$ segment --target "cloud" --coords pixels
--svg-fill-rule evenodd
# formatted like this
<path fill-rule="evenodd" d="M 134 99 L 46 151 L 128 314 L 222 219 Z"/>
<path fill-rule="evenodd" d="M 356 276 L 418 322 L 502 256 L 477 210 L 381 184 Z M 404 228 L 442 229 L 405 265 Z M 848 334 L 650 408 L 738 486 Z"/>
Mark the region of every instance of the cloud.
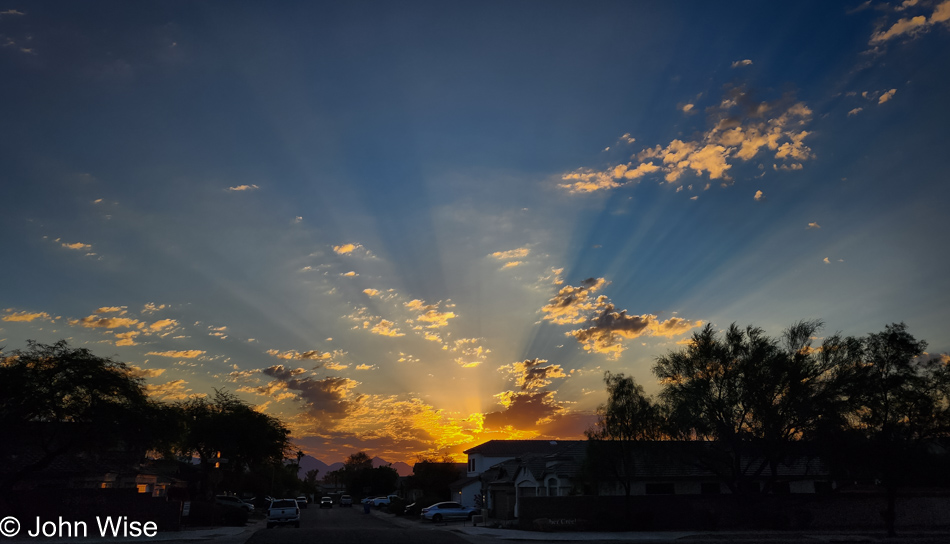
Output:
<path fill-rule="evenodd" d="M 743 59 L 745 60 L 736 61 L 731 64 L 732 68 L 736 68 L 739 67 L 752 65 L 753 63 L 752 61 L 748 59 Z"/>
<path fill-rule="evenodd" d="M 806 229 L 819 229 L 822 227 L 816 222 L 811 222 L 807 225 Z"/>
<path fill-rule="evenodd" d="M 354 407 L 361 397 L 354 397 L 351 393 L 358 383 L 353 380 L 339 377 L 329 377 L 321 379 L 316 379 L 311 376 L 301 376 L 301 369 L 287 369 L 282 364 L 262 369 L 262 373 L 275 379 L 269 386 L 271 395 L 274 391 L 283 390 L 294 391 L 303 404 L 305 412 L 316 421 L 327 419 L 334 421 L 344 418 Z"/>
<path fill-rule="evenodd" d="M 492 253 L 490 257 L 500 260 L 504 260 L 519 259 L 527 257 L 530 253 L 530 248 L 523 247 L 520 248 Z"/>
<path fill-rule="evenodd" d="M 203 394 L 192 395 L 192 389 L 187 387 L 188 382 L 182 379 L 178 379 L 161 384 L 153 385 L 146 385 L 146 391 L 152 397 L 162 401 L 169 401 L 182 400 L 194 396 L 206 396 Z"/>
<path fill-rule="evenodd" d="M 163 319 L 155 322 L 149 325 L 149 329 L 156 332 L 168 329 L 177 327 L 179 324 L 179 322 L 173 319 Z"/>
<path fill-rule="evenodd" d="M 552 383 L 552 379 L 557 378 L 563 378 L 567 377 L 561 366 L 555 364 L 543 366 L 548 360 L 535 358 L 502 366 L 499 370 L 515 376 L 516 380 L 516 385 L 520 387 L 522 391 L 542 388 Z"/>
<path fill-rule="evenodd" d="M 590 312 L 604 306 L 607 302 L 606 297 L 602 295 L 592 301 L 591 295 L 609 283 L 603 278 L 588 278 L 579 286 L 564 286 L 541 310 L 544 314 L 542 319 L 547 320 L 559 325 L 564 324 L 576 324 L 586 321 Z"/>
<path fill-rule="evenodd" d="M 398 330 L 400 329 L 395 328 L 395 323 L 385 319 L 381 319 L 378 323 L 372 326 L 371 332 L 378 335 L 392 337 L 399 337 L 406 335 Z M 364 322 L 363 327 L 365 328 L 369 328 L 369 322 Z"/>
<path fill-rule="evenodd" d="M 863 107 L 856 107 L 848 112 L 847 115 L 850 116 L 856 115 L 862 111 L 863 111 Z"/>
<path fill-rule="evenodd" d="M 362 247 L 360 244 L 347 243 L 342 245 L 337 246 L 333 246 L 333 250 L 338 254 L 343 255 L 352 253 L 356 250 Z"/>
<path fill-rule="evenodd" d="M 182 358 L 189 359 L 198 357 L 204 354 L 206 351 L 196 350 L 181 350 L 179 351 L 148 352 L 146 355 L 150 355 L 173 358 Z"/>
<path fill-rule="evenodd" d="M 140 328 L 145 325 L 136 319 L 120 317 L 104 317 L 100 318 L 94 315 L 92 315 L 81 319 L 69 321 L 70 325 L 80 325 L 85 328 L 102 328 L 106 329 L 121 328 L 127 328 L 136 327 Z"/>
<path fill-rule="evenodd" d="M 504 392 L 495 396 L 503 407 L 503 410 L 487 413 L 483 416 L 483 427 L 488 430 L 505 430 L 510 428 L 517 430 L 533 430 L 544 424 L 549 423 L 564 412 L 563 405 L 555 400 L 555 393 L 551 391 L 542 390 L 526 392 Z"/>
<path fill-rule="evenodd" d="M 347 277 L 354 277 L 359 275 L 354 271 L 349 271 L 345 273 L 340 274 L 342 275 L 340 276 Z"/>
<path fill-rule="evenodd" d="M 828 257 L 825 257 L 823 260 L 824 263 L 829 264 L 830 264 L 830 261 Z"/>
<path fill-rule="evenodd" d="M 757 190 L 754 196 L 754 200 L 757 201 L 764 201 L 765 199 L 764 193 L 760 190 Z"/>
<path fill-rule="evenodd" d="M 600 190 L 620 187 L 647 174 L 657 171 L 661 167 L 654 165 L 652 161 L 647 163 L 643 163 L 631 168 L 632 164 L 623 164 L 615 166 L 610 171 L 600 172 L 584 169 L 562 175 L 562 179 L 566 181 L 573 181 L 573 183 L 562 184 L 558 186 L 568 189 L 570 193 L 588 193 Z"/>
<path fill-rule="evenodd" d="M 431 329 L 444 327 L 448 325 L 448 321 L 456 317 L 455 312 L 439 312 L 439 303 L 430 305 L 418 299 L 413 300 L 403 304 L 407 309 L 418 312 L 422 312 L 415 319 L 426 324 L 425 327 Z"/>
<path fill-rule="evenodd" d="M 668 337 L 679 336 L 694 328 L 702 326 L 702 321 L 691 322 L 680 318 L 674 317 L 664 321 L 658 321 L 657 316 L 649 314 L 641 315 L 627 315 L 626 310 L 615 312 L 613 304 L 608 304 L 588 328 L 571 331 L 565 334 L 575 338 L 589 352 L 608 355 L 610 359 L 617 359 L 625 349 L 622 340 L 636 338 L 644 335 Z"/>
<path fill-rule="evenodd" d="M 891 89 L 881 95 L 878 101 L 879 105 L 884 103 L 888 101 L 893 98 L 897 91 L 897 89 Z"/>
<path fill-rule="evenodd" d="M 693 110 L 695 106 L 691 103 L 687 103 L 681 107 L 681 111 L 685 113 L 689 113 Z"/>
<path fill-rule="evenodd" d="M 9 322 L 31 322 L 38 319 L 43 320 L 51 320 L 51 316 L 46 312 L 29 312 L 27 311 L 15 312 L 11 309 L 6 309 L 7 315 L 2 316 L 2 321 Z"/>
<path fill-rule="evenodd" d="M 363 290 L 363 291 L 366 295 L 371 297 L 375 296 L 379 294 L 379 290 L 370 288 L 368 288 Z"/>
<path fill-rule="evenodd" d="M 80 241 L 75 243 L 61 243 L 62 247 L 73 250 L 87 250 L 93 247 L 89 244 L 81 243 Z"/>
<path fill-rule="evenodd" d="M 157 377 L 163 374 L 167 369 L 147 369 L 139 367 L 135 365 L 129 365 L 130 372 L 133 377 L 142 378 L 152 378 Z"/>
<path fill-rule="evenodd" d="M 168 306 L 163 304 L 159 305 L 152 303 L 147 303 L 143 306 L 142 313 L 153 313 L 167 308 Z"/>
<path fill-rule="evenodd" d="M 226 190 L 231 191 L 236 191 L 236 192 L 256 190 L 260 188 L 256 185 L 238 185 L 240 186 L 230 187 Z"/>
<path fill-rule="evenodd" d="M 115 346 L 133 346 L 138 345 L 135 341 L 135 337 L 139 336 L 141 333 L 138 331 L 130 331 L 123 333 L 116 333 L 115 336 L 117 340 Z"/>
<path fill-rule="evenodd" d="M 508 268 L 512 268 L 523 265 L 525 261 L 510 261 L 512 262 L 505 263 L 502 268 L 504 269 Z"/>
<path fill-rule="evenodd" d="M 659 171 L 663 172 L 665 181 L 672 183 L 678 181 L 686 174 L 730 181 L 728 172 L 735 161 L 749 161 L 766 150 L 773 152 L 775 159 L 804 161 L 813 157 L 812 150 L 803 142 L 810 132 L 802 129 L 811 121 L 812 111 L 803 102 L 792 102 L 788 96 L 771 103 L 757 101 L 743 88 L 734 88 L 728 91 L 719 105 L 708 109 L 712 126 L 699 139 L 686 141 L 675 139 L 665 146 L 660 145 L 645 149 L 633 157 L 631 162 L 614 166 L 601 171 L 583 168 L 562 175 L 561 180 L 569 182 L 558 185 L 572 193 L 587 193 L 621 187 L 645 175 Z"/>
<path fill-rule="evenodd" d="M 109 313 L 114 313 L 119 312 L 126 313 L 122 307 L 99 307 L 94 313 L 98 314 Z"/>
<path fill-rule="evenodd" d="M 912 37 L 927 28 L 928 24 L 926 16 L 917 16 L 910 19 L 902 18 L 892 25 L 888 30 L 875 33 L 870 38 L 869 44 L 873 45 L 878 44 L 899 36 L 906 35 Z"/>
<path fill-rule="evenodd" d="M 266 352 L 267 354 L 283 360 L 327 360 L 332 357 L 332 353 L 322 352 L 316 350 L 304 351 L 306 352 L 289 351 L 281 352 L 275 349 L 271 349 Z"/>
<path fill-rule="evenodd" d="M 929 18 L 924 15 L 920 15 L 908 18 L 901 18 L 886 30 L 873 33 L 869 41 L 869 45 L 879 45 L 892 39 L 905 36 L 912 39 L 925 32 L 929 31 L 932 26 L 950 21 L 950 0 L 945 0 L 936 6 Z M 915 3 L 904 3 L 900 8 L 904 9 L 915 6 Z"/>

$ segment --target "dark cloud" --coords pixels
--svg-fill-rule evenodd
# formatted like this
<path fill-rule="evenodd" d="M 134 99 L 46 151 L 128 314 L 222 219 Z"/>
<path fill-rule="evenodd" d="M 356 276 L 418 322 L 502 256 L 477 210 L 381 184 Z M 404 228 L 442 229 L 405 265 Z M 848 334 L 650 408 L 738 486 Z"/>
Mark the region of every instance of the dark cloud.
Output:
<path fill-rule="evenodd" d="M 313 418 L 327 418 L 335 420 L 344 418 L 359 401 L 360 397 L 350 398 L 349 392 L 357 383 L 347 378 L 337 377 L 329 377 L 321 379 L 316 379 L 310 376 L 297 377 L 306 372 L 301 369 L 289 369 L 280 364 L 262 370 L 263 374 L 273 377 L 282 385 L 284 389 L 297 392 L 300 399 L 304 402 L 306 413 Z"/>
<path fill-rule="evenodd" d="M 554 399 L 554 392 L 542 390 L 534 392 L 508 392 L 503 395 L 508 404 L 504 410 L 485 414 L 483 425 L 486 430 L 498 430 L 508 426 L 521 430 L 535 430 L 541 424 L 560 414 L 563 410 L 562 405 Z"/>

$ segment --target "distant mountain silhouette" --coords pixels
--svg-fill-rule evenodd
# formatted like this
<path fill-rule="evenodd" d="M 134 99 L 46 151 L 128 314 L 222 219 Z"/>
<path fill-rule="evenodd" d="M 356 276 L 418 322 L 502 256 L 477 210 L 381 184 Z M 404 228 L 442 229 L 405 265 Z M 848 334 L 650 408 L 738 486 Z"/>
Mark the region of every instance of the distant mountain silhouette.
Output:
<path fill-rule="evenodd" d="M 336 462 L 329 465 L 320 460 L 306 454 L 300 461 L 300 469 L 297 477 L 304 478 L 309 470 L 319 469 L 318 480 L 322 480 L 323 477 L 330 472 L 341 469 L 345 465 L 341 462 Z M 408 476 L 412 474 L 412 467 L 404 462 L 395 462 L 390 465 L 400 476 Z M 374 467 L 386 466 L 391 464 L 389 462 L 379 457 L 373 457 L 372 462 Z"/>

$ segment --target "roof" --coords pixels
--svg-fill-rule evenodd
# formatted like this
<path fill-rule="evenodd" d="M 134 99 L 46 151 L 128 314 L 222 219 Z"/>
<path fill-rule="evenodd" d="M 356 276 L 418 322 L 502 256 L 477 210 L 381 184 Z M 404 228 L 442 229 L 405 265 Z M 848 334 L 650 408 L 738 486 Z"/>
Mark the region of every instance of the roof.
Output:
<path fill-rule="evenodd" d="M 548 454 L 557 453 L 563 450 L 579 444 L 587 444 L 586 440 L 492 440 L 464 451 L 465 454 L 479 454 L 487 456 L 521 456 L 527 454 Z"/>

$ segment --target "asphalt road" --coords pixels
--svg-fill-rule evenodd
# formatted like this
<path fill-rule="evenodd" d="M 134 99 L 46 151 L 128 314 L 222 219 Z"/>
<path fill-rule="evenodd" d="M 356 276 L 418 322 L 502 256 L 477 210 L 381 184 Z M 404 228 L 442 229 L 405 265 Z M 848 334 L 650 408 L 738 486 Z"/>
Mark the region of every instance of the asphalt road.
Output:
<path fill-rule="evenodd" d="M 345 508 L 335 506 L 330 509 L 321 509 L 311 504 L 308 508 L 301 510 L 301 527 L 276 527 L 272 529 L 262 528 L 253 534 L 246 544 L 312 544 L 317 542 L 323 544 L 469 544 L 472 539 L 466 539 L 455 533 L 443 530 L 433 530 L 424 526 L 414 527 L 395 524 L 376 516 L 364 514 L 360 506 Z"/>

